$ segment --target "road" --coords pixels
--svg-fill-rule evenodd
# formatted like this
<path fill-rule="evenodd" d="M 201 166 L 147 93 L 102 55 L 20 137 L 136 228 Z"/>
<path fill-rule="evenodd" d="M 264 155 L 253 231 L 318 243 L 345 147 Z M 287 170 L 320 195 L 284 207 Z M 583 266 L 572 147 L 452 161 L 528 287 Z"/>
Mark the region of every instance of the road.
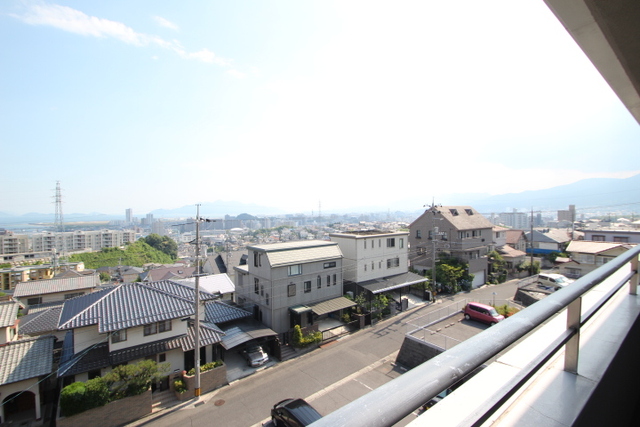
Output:
<path fill-rule="evenodd" d="M 515 295 L 518 280 L 514 280 L 503 284 L 486 287 L 440 299 L 434 304 L 419 307 L 393 317 L 295 358 L 281 363 L 200 397 L 199 401 L 180 406 L 180 409 L 168 410 L 164 413 L 159 413 L 129 425 L 134 426 L 223 426 L 241 427 L 260 426 L 269 419 L 271 407 L 281 400 L 292 397 L 303 397 L 323 415 L 332 412 L 403 373 L 402 368 L 395 365 L 395 357 L 401 346 L 406 330 L 405 323 L 463 299 L 489 301 L 493 300 L 497 303 L 510 299 Z M 400 425 L 407 424 L 416 414 L 405 419 Z"/>

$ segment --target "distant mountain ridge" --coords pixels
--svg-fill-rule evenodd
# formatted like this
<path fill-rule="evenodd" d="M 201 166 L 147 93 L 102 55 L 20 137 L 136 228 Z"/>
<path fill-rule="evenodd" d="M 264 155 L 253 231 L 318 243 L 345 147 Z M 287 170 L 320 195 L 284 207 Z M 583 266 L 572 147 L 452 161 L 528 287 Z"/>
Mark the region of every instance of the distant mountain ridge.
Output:
<path fill-rule="evenodd" d="M 483 214 L 506 212 L 516 209 L 522 211 L 530 210 L 551 212 L 566 208 L 573 203 L 579 211 L 585 212 L 640 211 L 640 173 L 626 179 L 606 178 L 585 179 L 575 183 L 541 190 L 505 194 L 493 196 L 478 193 L 462 194 L 452 194 L 434 202 L 445 205 L 470 205 Z M 280 208 L 230 201 L 218 201 L 200 204 L 200 216 L 220 219 L 226 215 L 234 216 L 246 213 L 259 216 L 270 215 L 281 215 L 294 212 L 285 212 Z M 422 206 L 432 201 L 413 198 L 388 206 L 383 205 L 349 208 L 339 211 L 328 211 L 323 213 L 365 213 L 393 211 L 418 212 Z M 0 211 L 0 226 L 18 223 L 51 223 L 55 221 L 55 214 L 32 213 L 21 215 L 13 215 Z M 172 209 L 157 209 L 150 212 L 156 218 L 183 218 L 196 217 L 196 205 L 187 205 Z M 86 214 L 81 213 L 65 214 L 65 222 L 124 220 L 124 215 L 111 215 L 93 212 Z"/>

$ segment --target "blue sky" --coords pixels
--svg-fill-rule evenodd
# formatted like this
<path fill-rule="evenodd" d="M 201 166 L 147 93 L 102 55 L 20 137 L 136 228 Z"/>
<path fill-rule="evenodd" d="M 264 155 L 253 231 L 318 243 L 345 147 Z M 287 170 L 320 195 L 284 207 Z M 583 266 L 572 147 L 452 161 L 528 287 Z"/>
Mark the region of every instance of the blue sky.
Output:
<path fill-rule="evenodd" d="M 542 1 L 337 1 L 111 1 L 105 2 L 4 0 L 0 5 L 0 139 L 3 161 L 0 170 L 0 212 L 54 212 L 53 198 L 56 181 L 61 181 L 65 212 L 122 213 L 129 207 L 139 216 L 154 209 L 225 200 L 273 206 L 292 212 L 328 211 L 375 204 L 392 210 L 415 198 L 416 207 L 452 193 L 507 193 L 546 188 L 592 177 L 627 177 L 640 172 L 636 155 L 640 127 Z"/>

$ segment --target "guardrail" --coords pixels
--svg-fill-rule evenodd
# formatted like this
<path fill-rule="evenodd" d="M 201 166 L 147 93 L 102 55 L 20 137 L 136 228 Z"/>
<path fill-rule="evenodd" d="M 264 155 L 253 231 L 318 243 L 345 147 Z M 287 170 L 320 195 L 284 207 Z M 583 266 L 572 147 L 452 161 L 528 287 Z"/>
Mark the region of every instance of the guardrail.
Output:
<path fill-rule="evenodd" d="M 624 286 L 628 284 L 630 294 L 636 295 L 638 284 L 638 260 L 640 249 L 639 245 L 592 272 L 505 320 L 428 361 L 333 412 L 312 424 L 313 427 L 359 426 L 376 427 L 392 426 L 443 390 L 449 387 L 562 310 L 567 309 L 567 327 L 548 347 L 541 349 L 535 360 L 521 370 L 520 374 L 497 395 L 487 397 L 482 410 L 468 415 L 465 425 L 479 425 L 486 420 L 560 350 L 565 347 L 565 371 L 576 373 L 579 355 L 578 350 L 580 328 L 607 302 Z M 587 292 L 619 271 L 625 276 L 619 282 L 585 313 L 581 315 L 582 296 Z"/>

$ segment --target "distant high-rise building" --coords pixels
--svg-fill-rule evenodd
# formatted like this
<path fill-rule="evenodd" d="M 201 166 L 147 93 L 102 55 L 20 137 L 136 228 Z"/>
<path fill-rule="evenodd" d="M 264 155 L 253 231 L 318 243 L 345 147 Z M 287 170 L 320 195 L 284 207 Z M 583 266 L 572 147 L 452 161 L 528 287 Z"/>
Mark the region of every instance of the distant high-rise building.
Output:
<path fill-rule="evenodd" d="M 576 214 L 575 205 L 569 205 L 569 209 L 567 210 L 558 210 L 557 214 L 558 216 L 558 221 L 574 222 L 576 219 Z"/>
<path fill-rule="evenodd" d="M 131 208 L 127 208 L 129 209 L 126 209 L 126 222 L 127 224 L 131 224 L 133 221 L 133 213 Z"/>
<path fill-rule="evenodd" d="M 146 215 L 146 225 L 150 226 L 151 225 L 154 223 L 154 219 L 153 214 L 150 213 Z"/>

